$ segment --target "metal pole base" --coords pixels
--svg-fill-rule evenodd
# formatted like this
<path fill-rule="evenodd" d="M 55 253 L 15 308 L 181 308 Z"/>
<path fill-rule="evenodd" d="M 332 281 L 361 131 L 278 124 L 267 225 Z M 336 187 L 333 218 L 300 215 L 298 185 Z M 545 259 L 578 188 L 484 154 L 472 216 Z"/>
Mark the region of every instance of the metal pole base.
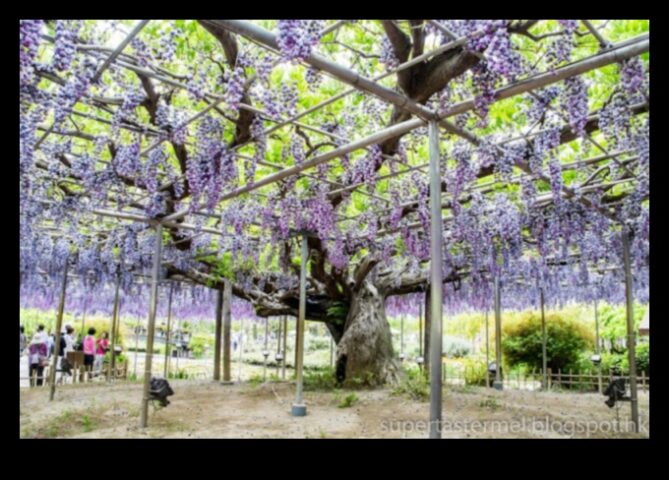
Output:
<path fill-rule="evenodd" d="M 291 415 L 297 417 L 299 417 L 306 416 L 307 412 L 307 409 L 305 404 L 293 404 L 291 407 Z"/>
<path fill-rule="evenodd" d="M 503 382 L 501 381 L 494 381 L 493 384 L 493 388 L 497 390 L 503 390 Z"/>

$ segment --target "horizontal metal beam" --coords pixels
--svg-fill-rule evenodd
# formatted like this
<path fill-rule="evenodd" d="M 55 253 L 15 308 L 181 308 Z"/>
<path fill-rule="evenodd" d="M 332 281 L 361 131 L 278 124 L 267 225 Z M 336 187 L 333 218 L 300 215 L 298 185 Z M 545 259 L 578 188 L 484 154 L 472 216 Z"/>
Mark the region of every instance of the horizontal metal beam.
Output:
<path fill-rule="evenodd" d="M 329 60 L 313 52 L 304 61 L 310 65 L 329 74 L 334 77 L 361 90 L 378 96 L 400 108 L 405 109 L 425 120 L 436 120 L 436 113 L 411 99 L 377 83 L 343 66 Z M 261 44 L 276 50 L 280 50 L 275 35 L 271 32 L 246 21 L 234 20 L 213 20 L 208 23 L 249 38 Z"/>
<path fill-rule="evenodd" d="M 648 51 L 649 47 L 648 35 L 642 35 L 617 45 L 608 50 L 547 73 L 543 73 L 495 91 L 495 97 L 496 101 L 522 94 L 535 89 L 540 88 L 589 71 L 639 55 Z M 426 124 L 421 118 L 415 118 L 388 127 L 362 139 L 355 141 L 314 158 L 308 161 L 268 176 L 252 184 L 248 184 L 222 196 L 220 201 L 230 199 L 264 186 L 271 184 L 290 176 L 355 150 L 399 136 Z M 453 106 L 446 111 L 444 118 L 467 112 L 475 107 L 472 99 Z M 168 222 L 182 217 L 189 213 L 187 208 L 165 217 Z"/>

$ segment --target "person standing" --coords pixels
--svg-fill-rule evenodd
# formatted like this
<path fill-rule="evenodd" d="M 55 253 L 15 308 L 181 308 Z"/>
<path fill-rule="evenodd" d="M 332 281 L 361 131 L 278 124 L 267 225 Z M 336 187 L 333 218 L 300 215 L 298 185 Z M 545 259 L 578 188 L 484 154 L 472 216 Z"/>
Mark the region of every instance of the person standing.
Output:
<path fill-rule="evenodd" d="M 65 348 L 64 350 L 66 356 L 70 352 L 75 352 L 75 331 L 73 327 L 69 325 L 65 325 L 65 333 L 64 337 L 65 343 Z"/>
<path fill-rule="evenodd" d="M 49 359 L 52 355 L 54 350 L 55 340 L 55 334 L 52 332 L 50 332 L 47 338 L 47 342 L 48 352 L 47 352 Z"/>
<path fill-rule="evenodd" d="M 24 351 L 26 347 L 26 338 L 24 326 L 20 326 L 20 354 L 19 352 L 20 357 L 22 356 Z"/>
<path fill-rule="evenodd" d="M 95 370 L 101 373 L 102 369 L 105 355 L 109 348 L 108 332 L 103 332 L 97 342 L 97 346 L 95 364 Z"/>
<path fill-rule="evenodd" d="M 96 349 L 96 340 L 94 336 L 96 332 L 95 328 L 91 327 L 88 331 L 88 335 L 84 338 L 83 342 L 84 364 L 85 370 L 90 373 L 92 371 L 95 359 Z"/>
<path fill-rule="evenodd" d="M 72 367 L 67 358 L 68 353 L 75 351 L 74 329 L 70 325 L 66 325 L 64 331 L 62 332 L 59 353 L 60 362 L 61 380 L 64 375 L 72 375 L 71 370 Z"/>
<path fill-rule="evenodd" d="M 29 374 L 31 387 L 43 385 L 43 374 L 44 368 L 48 362 L 48 338 L 44 330 L 45 326 L 40 324 L 30 343 L 28 359 L 29 363 Z M 36 382 L 33 378 L 34 373 L 36 373 Z"/>

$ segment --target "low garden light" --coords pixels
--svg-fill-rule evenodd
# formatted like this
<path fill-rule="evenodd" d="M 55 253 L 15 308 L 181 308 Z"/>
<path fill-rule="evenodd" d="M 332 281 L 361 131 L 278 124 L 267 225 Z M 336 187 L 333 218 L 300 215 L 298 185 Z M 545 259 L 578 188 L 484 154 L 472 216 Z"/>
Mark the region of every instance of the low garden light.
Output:
<path fill-rule="evenodd" d="M 174 392 L 165 378 L 152 377 L 150 383 L 149 398 L 150 400 L 159 402 L 162 407 L 167 406 L 170 402 L 166 397 L 173 395 Z"/>
<path fill-rule="evenodd" d="M 491 362 L 488 366 L 488 372 L 490 379 L 492 379 L 494 388 L 501 390 L 500 386 L 502 386 L 503 378 L 503 370 L 500 365 L 499 375 L 500 381 L 496 383 L 497 373 L 497 362 Z"/>
<path fill-rule="evenodd" d="M 399 356 L 400 361 L 404 361 L 406 357 L 405 353 L 400 351 Z"/>
<path fill-rule="evenodd" d="M 612 380 L 605 390 L 603 394 L 609 398 L 604 402 L 609 408 L 613 408 L 618 401 L 629 401 L 630 397 L 626 395 L 625 378 L 617 378 Z"/>
<path fill-rule="evenodd" d="M 595 354 L 591 356 L 591 360 L 592 362 L 595 366 L 599 366 L 601 363 L 601 355 Z"/>

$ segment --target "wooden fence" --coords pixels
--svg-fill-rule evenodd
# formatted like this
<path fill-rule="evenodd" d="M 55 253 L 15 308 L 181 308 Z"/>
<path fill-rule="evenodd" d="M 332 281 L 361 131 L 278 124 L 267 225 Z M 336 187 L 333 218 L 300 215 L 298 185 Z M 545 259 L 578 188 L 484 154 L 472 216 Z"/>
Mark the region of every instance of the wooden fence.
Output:
<path fill-rule="evenodd" d="M 548 368 L 546 378 L 549 390 L 564 390 L 588 392 L 599 392 L 599 382 L 600 376 L 596 370 L 575 373 L 571 370 L 566 371 L 558 370 L 554 372 Z M 445 363 L 442 367 L 442 380 L 445 384 L 464 385 L 485 385 L 485 379 L 481 380 L 481 370 L 474 367 L 463 367 L 459 368 L 454 365 L 447 366 Z M 503 375 L 503 383 L 505 388 L 532 390 L 540 390 L 544 379 L 543 370 L 535 370 L 530 372 L 513 372 Z M 601 378 L 602 392 L 614 378 L 624 378 L 629 386 L 629 375 L 615 375 L 611 372 L 601 372 Z M 646 372 L 641 372 L 637 377 L 637 386 L 640 391 L 649 391 L 650 379 Z M 493 375 L 488 381 L 491 386 L 494 379 Z"/>
<path fill-rule="evenodd" d="M 126 380 L 128 375 L 128 361 L 116 365 L 112 372 L 106 363 L 101 371 L 94 371 L 86 369 L 83 365 L 76 365 L 71 371 L 71 375 L 63 374 L 59 369 L 56 373 L 56 385 L 86 383 L 98 381 L 106 381 L 110 374 L 114 380 Z M 20 382 L 27 379 L 29 387 L 38 387 L 49 386 L 50 378 L 49 366 L 44 368 L 40 379 L 35 369 L 32 376 L 25 377 L 20 375 Z"/>

